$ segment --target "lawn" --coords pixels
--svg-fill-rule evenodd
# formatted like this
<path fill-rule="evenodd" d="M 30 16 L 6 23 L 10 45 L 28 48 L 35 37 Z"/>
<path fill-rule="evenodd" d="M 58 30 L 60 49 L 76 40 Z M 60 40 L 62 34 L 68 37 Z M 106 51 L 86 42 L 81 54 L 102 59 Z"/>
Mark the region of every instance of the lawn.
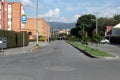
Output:
<path fill-rule="evenodd" d="M 79 42 L 75 42 L 67 41 L 68 43 L 75 47 L 88 53 L 93 56 L 98 57 L 115 57 L 115 56 L 107 52 L 102 51 L 98 49 L 92 48 L 88 46 L 84 45 Z"/>

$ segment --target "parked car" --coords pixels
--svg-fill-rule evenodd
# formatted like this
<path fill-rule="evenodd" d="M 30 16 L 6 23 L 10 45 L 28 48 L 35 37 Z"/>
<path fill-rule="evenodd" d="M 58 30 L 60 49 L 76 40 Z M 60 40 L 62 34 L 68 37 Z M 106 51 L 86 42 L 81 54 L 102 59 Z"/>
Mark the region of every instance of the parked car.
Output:
<path fill-rule="evenodd" d="M 104 39 L 99 42 L 104 44 L 105 43 L 110 43 L 110 41 L 106 39 Z"/>

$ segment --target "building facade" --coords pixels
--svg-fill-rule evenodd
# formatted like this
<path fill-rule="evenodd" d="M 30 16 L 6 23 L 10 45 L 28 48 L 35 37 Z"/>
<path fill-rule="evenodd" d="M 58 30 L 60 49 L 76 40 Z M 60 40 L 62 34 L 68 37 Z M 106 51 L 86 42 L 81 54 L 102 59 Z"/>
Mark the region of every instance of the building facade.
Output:
<path fill-rule="evenodd" d="M 38 28 L 39 38 L 41 36 L 46 38 L 46 40 L 48 40 L 50 36 L 50 25 L 49 27 L 48 23 L 45 22 L 43 18 L 38 18 Z M 24 26 L 24 30 L 28 32 L 30 34 L 29 39 L 33 40 L 36 39 L 36 18 L 29 18 L 28 17 L 27 22 Z"/>
<path fill-rule="evenodd" d="M 22 9 L 23 6 L 21 2 L 4 2 L 4 7 L 5 11 L 4 16 L 4 24 L 5 30 L 9 30 L 18 31 L 21 29 L 21 24 L 22 26 L 21 19 L 22 11 L 23 7 Z"/>
<path fill-rule="evenodd" d="M 118 24 L 112 28 L 112 36 L 120 37 L 120 23 Z"/>
<path fill-rule="evenodd" d="M 4 28 L 4 24 L 3 26 L 4 22 L 4 4 L 5 0 L 0 0 L 0 29 L 3 29 Z"/>
<path fill-rule="evenodd" d="M 24 11 L 24 7 L 22 3 L 20 2 L 4 2 L 4 8 L 2 8 L 4 11 L 4 17 L 3 15 L 4 19 L 4 23 L 3 26 L 4 24 L 4 29 L 7 30 L 12 31 L 10 30 L 20 32 L 20 31 L 24 31 L 29 33 L 30 34 L 29 39 L 36 39 L 36 18 L 27 18 L 27 23 L 25 24 L 23 24 L 21 18 L 22 20 L 22 15 L 25 14 Z M 38 28 L 39 36 L 42 36 L 46 38 L 46 40 L 48 40 L 50 36 L 49 37 L 50 33 L 50 25 L 49 27 L 48 23 L 45 22 L 44 19 L 40 18 L 38 20 Z"/>

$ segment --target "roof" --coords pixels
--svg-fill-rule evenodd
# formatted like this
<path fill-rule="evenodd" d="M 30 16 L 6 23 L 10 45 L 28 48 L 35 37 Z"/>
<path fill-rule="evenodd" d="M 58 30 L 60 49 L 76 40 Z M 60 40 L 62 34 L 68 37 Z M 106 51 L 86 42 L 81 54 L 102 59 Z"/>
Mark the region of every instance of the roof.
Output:
<path fill-rule="evenodd" d="M 120 23 L 115 26 L 112 28 L 120 28 Z"/>

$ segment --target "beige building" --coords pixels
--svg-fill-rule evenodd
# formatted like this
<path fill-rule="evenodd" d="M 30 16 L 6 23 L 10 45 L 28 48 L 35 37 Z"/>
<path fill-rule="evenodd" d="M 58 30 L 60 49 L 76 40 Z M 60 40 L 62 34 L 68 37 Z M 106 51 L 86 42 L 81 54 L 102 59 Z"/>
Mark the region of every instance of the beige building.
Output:
<path fill-rule="evenodd" d="M 5 28 L 3 29 L 8 30 L 19 31 L 21 28 L 21 19 L 22 11 L 23 7 L 22 9 L 23 6 L 21 2 L 4 2 L 5 7 L 4 10 L 5 11 L 4 16 L 4 26 Z"/>
<path fill-rule="evenodd" d="M 43 18 L 38 18 L 38 29 L 39 37 L 42 36 L 46 38 L 46 40 L 49 38 L 50 34 L 50 25 L 49 27 L 48 23 L 45 22 Z M 24 26 L 25 31 L 26 31 L 31 34 L 29 39 L 35 39 L 36 37 L 36 18 L 29 18 L 28 17 L 27 22 Z"/>
<path fill-rule="evenodd" d="M 3 29 L 4 28 L 3 23 L 4 25 L 4 4 L 5 0 L 0 0 L 0 29 Z"/>
<path fill-rule="evenodd" d="M 26 24 L 22 24 L 22 19 L 21 21 L 22 16 L 24 13 L 24 7 L 22 3 L 20 2 L 4 2 L 4 8 L 5 6 L 4 11 L 5 11 L 4 16 L 4 29 L 6 30 L 19 31 L 17 32 L 21 31 L 25 31 L 29 33 L 30 34 L 31 34 L 29 37 L 29 39 L 36 39 L 36 18 L 29 18 L 28 17 L 27 22 Z M 40 18 L 38 20 L 38 28 L 39 36 L 43 36 L 47 39 L 46 40 L 49 38 L 50 32 L 50 25 L 49 27 L 48 23 L 45 22 L 44 19 Z"/>

